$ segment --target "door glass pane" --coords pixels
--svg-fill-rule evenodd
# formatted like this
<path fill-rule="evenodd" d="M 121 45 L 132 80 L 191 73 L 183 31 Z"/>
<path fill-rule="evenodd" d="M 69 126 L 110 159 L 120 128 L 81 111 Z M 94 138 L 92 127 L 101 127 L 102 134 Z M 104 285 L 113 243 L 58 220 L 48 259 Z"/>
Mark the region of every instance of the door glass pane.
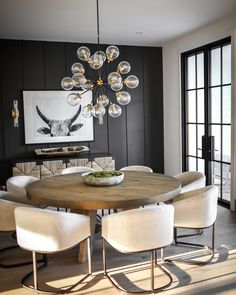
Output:
<path fill-rule="evenodd" d="M 196 120 L 196 92 L 195 90 L 193 91 L 188 91 L 188 99 L 187 103 L 188 107 L 188 122 L 192 122 L 192 123 L 194 122 L 195 124 Z"/>
<path fill-rule="evenodd" d="M 191 89 L 196 88 L 196 77 L 195 60 L 195 55 L 187 58 L 188 73 L 187 78 L 188 76 L 187 81 L 187 89 Z"/>
<path fill-rule="evenodd" d="M 222 184 L 222 198 L 227 201 L 230 201 L 230 195 L 231 177 L 231 165 L 223 164 L 222 165 L 222 177 L 223 175 Z"/>
<path fill-rule="evenodd" d="M 220 87 L 216 87 L 211 89 L 211 122 L 214 123 L 221 123 L 221 92 Z"/>
<path fill-rule="evenodd" d="M 198 90 L 197 93 L 197 122 L 200 123 L 204 123 L 204 90 Z"/>
<path fill-rule="evenodd" d="M 221 163 L 219 162 L 213 162 L 215 161 L 211 162 L 212 168 L 212 184 L 215 185 L 219 185 L 221 181 Z"/>
<path fill-rule="evenodd" d="M 222 76 L 223 82 L 223 84 L 226 84 L 231 83 L 231 45 L 227 45 L 222 48 L 222 49 L 223 69 L 222 67 L 223 78 Z"/>
<path fill-rule="evenodd" d="M 223 97 L 222 101 L 223 105 L 223 123 L 231 123 L 231 86 L 224 86 L 223 89 Z"/>
<path fill-rule="evenodd" d="M 203 173 L 204 175 L 205 173 L 205 161 L 202 159 L 197 159 L 198 163 L 198 171 Z"/>
<path fill-rule="evenodd" d="M 231 126 L 223 126 L 223 142 L 222 140 L 223 145 L 222 150 L 223 148 L 222 155 L 223 159 L 222 160 L 226 162 L 231 162 Z"/>
<path fill-rule="evenodd" d="M 220 48 L 216 48 L 216 49 L 211 50 L 211 66 L 210 73 L 211 81 L 210 85 L 212 86 L 219 85 L 221 81 L 221 58 L 220 54 L 221 50 Z"/>
<path fill-rule="evenodd" d="M 194 156 L 196 156 L 196 125 L 189 124 L 188 127 L 188 154 Z"/>
<path fill-rule="evenodd" d="M 215 160 L 219 160 L 220 162 L 221 158 L 221 126 L 216 125 L 212 125 L 214 126 L 211 126 L 211 133 L 213 137 L 214 135 L 214 158 Z"/>
<path fill-rule="evenodd" d="M 197 126 L 198 130 L 198 157 L 202 157 L 202 137 L 204 134 L 204 125 L 199 125 Z"/>
<path fill-rule="evenodd" d="M 197 86 L 198 88 L 203 87 L 204 87 L 204 69 L 203 56 L 204 58 L 203 53 L 197 55 Z"/>
<path fill-rule="evenodd" d="M 188 171 L 196 171 L 196 158 L 190 157 L 188 157 Z"/>

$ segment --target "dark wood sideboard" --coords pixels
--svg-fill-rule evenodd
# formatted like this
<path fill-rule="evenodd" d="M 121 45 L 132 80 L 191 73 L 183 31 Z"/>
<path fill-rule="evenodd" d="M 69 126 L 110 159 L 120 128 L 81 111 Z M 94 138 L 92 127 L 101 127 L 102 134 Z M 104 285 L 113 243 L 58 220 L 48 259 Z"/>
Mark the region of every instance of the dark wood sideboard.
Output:
<path fill-rule="evenodd" d="M 41 157 L 26 159 L 15 159 L 11 161 L 12 167 L 12 172 L 13 176 L 24 175 L 28 175 L 33 176 L 39 179 L 41 179 L 52 176 L 56 175 L 60 175 L 63 169 L 68 167 L 79 166 L 84 166 L 92 168 L 96 171 L 101 171 L 105 170 L 110 171 L 115 170 L 115 161 L 111 155 L 88 155 L 84 154 L 76 157 L 69 157 L 57 158 L 53 157 L 49 158 L 41 158 Z"/>

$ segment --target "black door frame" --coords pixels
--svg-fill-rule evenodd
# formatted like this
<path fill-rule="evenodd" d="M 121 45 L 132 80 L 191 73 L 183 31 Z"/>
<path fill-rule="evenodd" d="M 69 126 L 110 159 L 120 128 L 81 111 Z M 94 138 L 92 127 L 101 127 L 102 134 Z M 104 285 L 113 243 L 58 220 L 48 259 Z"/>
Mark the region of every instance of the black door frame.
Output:
<path fill-rule="evenodd" d="M 186 61 L 189 56 L 198 54 L 203 53 L 204 55 L 204 92 L 205 106 L 204 104 L 205 110 L 205 123 L 204 121 L 205 129 L 205 135 L 209 137 L 209 120 L 211 111 L 209 107 L 210 101 L 209 89 L 211 88 L 209 84 L 210 84 L 210 66 L 209 53 L 212 49 L 229 44 L 231 44 L 231 37 L 226 37 L 226 38 L 219 40 L 197 48 L 188 51 L 181 54 L 181 100 L 182 122 L 182 170 L 187 172 L 187 133 L 186 129 L 187 123 L 186 125 L 187 120 L 186 115 L 187 115 L 186 108 L 186 96 L 187 74 L 186 76 L 187 70 L 187 65 Z M 210 174 L 211 170 L 209 166 L 205 171 L 206 175 L 207 183 L 208 186 L 210 183 L 211 176 Z M 219 200 L 219 203 L 229 208 L 230 202 L 222 199 L 222 197 Z M 206 161 L 207 165 L 212 165 L 208 158 Z M 195 67 L 196 75 L 197 80 L 197 67 Z M 221 161 L 222 159 L 222 151 L 221 153 Z M 222 177 L 222 171 L 221 172 L 221 179 Z M 222 140 L 222 134 L 221 136 L 221 142 Z M 195 157 L 198 157 L 197 153 Z M 222 164 L 220 169 L 222 170 Z M 222 72 L 222 65 L 221 70 Z M 197 88 L 197 82 L 196 85 Z M 221 197 L 222 193 L 221 191 Z"/>

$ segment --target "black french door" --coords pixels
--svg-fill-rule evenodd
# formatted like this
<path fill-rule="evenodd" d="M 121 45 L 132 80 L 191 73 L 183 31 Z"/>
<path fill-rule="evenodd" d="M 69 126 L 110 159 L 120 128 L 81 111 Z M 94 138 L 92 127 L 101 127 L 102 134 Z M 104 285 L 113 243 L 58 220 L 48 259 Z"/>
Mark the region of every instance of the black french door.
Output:
<path fill-rule="evenodd" d="M 208 185 L 213 184 L 219 187 L 219 199 L 224 205 L 229 205 L 231 184 L 231 41 L 229 37 L 224 39 L 190 51 L 183 53 L 181 57 L 182 67 L 182 120 L 183 126 L 182 130 L 183 148 L 183 171 L 202 171 L 206 176 Z"/>

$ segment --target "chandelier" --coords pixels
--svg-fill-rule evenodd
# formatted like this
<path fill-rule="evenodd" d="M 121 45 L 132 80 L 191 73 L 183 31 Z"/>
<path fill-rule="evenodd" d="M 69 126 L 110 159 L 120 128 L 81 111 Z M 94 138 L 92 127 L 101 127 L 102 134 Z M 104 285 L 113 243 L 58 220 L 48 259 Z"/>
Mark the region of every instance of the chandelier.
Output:
<path fill-rule="evenodd" d="M 120 116 L 122 112 L 121 106 L 129 104 L 131 97 L 130 93 L 126 91 L 126 87 L 132 89 L 137 87 L 139 83 L 138 78 L 134 75 L 127 75 L 131 69 L 130 63 L 126 61 L 121 61 L 118 65 L 116 71 L 111 72 L 108 74 L 106 79 L 103 79 L 104 75 L 102 68 L 104 64 L 113 62 L 119 55 L 119 50 L 117 46 L 112 45 L 107 47 L 105 52 L 100 50 L 99 19 L 99 7 L 98 0 L 96 0 L 97 12 L 97 39 L 98 49 L 92 56 L 88 47 L 82 46 L 78 48 L 77 53 L 78 58 L 85 64 L 85 68 L 81 62 L 76 62 L 71 66 L 72 77 L 66 77 L 61 80 L 61 87 L 65 90 L 71 90 L 77 88 L 83 91 L 73 93 L 73 90 L 67 97 L 67 103 L 73 106 L 80 104 L 84 94 L 89 91 L 92 91 L 93 95 L 92 102 L 82 107 L 82 115 L 86 118 L 94 117 L 99 119 L 99 124 L 103 124 L 103 117 L 106 112 L 106 108 L 108 108 L 108 113 L 111 117 L 116 118 Z M 91 69 L 93 73 L 90 72 L 92 77 L 87 76 L 85 69 L 87 63 Z M 115 99 L 113 94 L 115 94 Z"/>

